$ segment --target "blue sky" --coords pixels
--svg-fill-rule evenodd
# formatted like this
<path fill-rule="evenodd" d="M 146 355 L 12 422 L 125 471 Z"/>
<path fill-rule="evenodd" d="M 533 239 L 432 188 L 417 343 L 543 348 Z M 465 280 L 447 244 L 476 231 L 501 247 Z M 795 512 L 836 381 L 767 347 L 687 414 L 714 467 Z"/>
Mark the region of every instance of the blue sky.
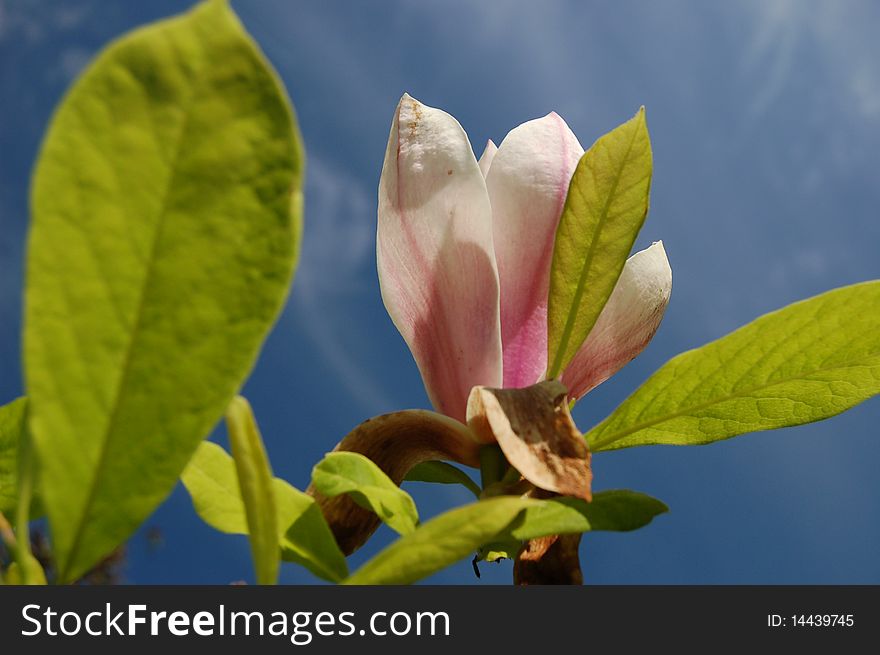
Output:
<path fill-rule="evenodd" d="M 644 354 L 579 404 L 574 417 L 584 431 L 600 420 L 654 370 L 675 354 L 710 341 L 770 310 L 834 287 L 880 277 L 880 43 L 874 38 L 880 7 L 873 2 L 514 2 L 343 2 L 339 0 L 234 0 L 233 6 L 280 73 L 296 106 L 308 155 L 305 232 L 302 259 L 289 301 L 244 392 L 253 402 L 276 473 L 304 488 L 312 465 L 357 423 L 377 413 L 428 405 L 415 364 L 382 306 L 374 268 L 376 189 L 393 109 L 403 91 L 457 116 L 477 148 L 526 120 L 557 110 L 586 146 L 646 105 L 655 158 L 651 210 L 637 247 L 662 238 L 675 275 L 672 299 L 659 332 Z M 585 578 L 590 583 L 880 583 L 880 438 L 880 402 L 876 398 L 830 421 L 693 448 L 651 447 L 595 456 L 595 489 L 627 487 L 653 494 L 669 504 L 672 512 L 636 534 L 587 534 L 581 547 Z M 21 289 L 29 175 L 50 112 L 74 77 L 106 41 L 141 23 L 184 10 L 189 3 L 164 0 L 151 3 L 0 0 L 0 403 L 22 394 L 19 358 Z M 200 524 L 180 487 L 146 524 L 162 528 L 163 545 L 151 548 L 142 530 L 131 542 L 125 578 L 133 583 L 220 583 L 252 577 L 246 540 L 222 535 Z M 424 517 L 467 500 L 465 491 L 414 484 L 412 490 Z M 469 562 L 435 575 L 431 583 L 475 583 Z M 485 566 L 481 584 L 509 582 L 510 564 Z M 290 565 L 282 573 L 283 583 L 313 582 L 311 574 Z M 393 538 L 384 529 L 353 565 Z"/>

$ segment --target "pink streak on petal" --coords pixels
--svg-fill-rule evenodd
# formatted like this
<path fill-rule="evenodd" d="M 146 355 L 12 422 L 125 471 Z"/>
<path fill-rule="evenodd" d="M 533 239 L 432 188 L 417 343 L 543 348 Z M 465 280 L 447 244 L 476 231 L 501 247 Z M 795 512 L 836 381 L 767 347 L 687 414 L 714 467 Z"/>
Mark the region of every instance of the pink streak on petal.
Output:
<path fill-rule="evenodd" d="M 610 297 L 592 330 L 574 358 L 562 375 L 562 382 L 568 387 L 570 400 L 578 399 L 613 375 L 634 358 L 646 347 L 659 327 L 671 294 L 672 274 L 662 242 L 656 242 L 652 246 L 633 255 L 627 262 Z"/>
<path fill-rule="evenodd" d="M 491 211 L 485 183 L 464 131 L 453 117 L 404 95 L 395 114 L 380 182 L 377 239 L 377 262 L 382 296 L 389 314 L 410 348 L 421 373 L 429 397 L 437 410 L 463 422 L 468 394 L 474 385 L 498 385 L 501 381 L 501 362 L 498 283 L 492 241 Z"/>
<path fill-rule="evenodd" d="M 562 118 L 554 112 L 542 118 L 524 123 L 510 132 L 497 150 L 486 178 L 487 187 L 492 205 L 495 247 L 501 291 L 501 317 L 503 352 L 504 387 L 526 387 L 538 382 L 545 372 L 547 355 L 547 334 L 546 321 L 550 266 L 556 229 L 565 201 L 571 177 L 584 150 Z"/>

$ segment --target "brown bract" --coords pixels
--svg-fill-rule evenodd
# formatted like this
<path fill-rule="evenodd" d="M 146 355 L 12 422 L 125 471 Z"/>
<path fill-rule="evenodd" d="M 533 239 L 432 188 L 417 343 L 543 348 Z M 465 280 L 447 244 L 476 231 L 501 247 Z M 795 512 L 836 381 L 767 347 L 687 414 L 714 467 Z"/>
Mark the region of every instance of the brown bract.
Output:
<path fill-rule="evenodd" d="M 566 535 L 553 535 L 527 541 L 517 555 L 514 565 L 514 585 L 579 585 L 583 583 L 583 576 L 580 566 L 578 550 L 582 534 L 568 534 Z"/>
<path fill-rule="evenodd" d="M 423 410 L 405 410 L 371 418 L 359 425 L 336 446 L 334 451 L 348 451 L 363 454 L 380 467 L 399 486 L 411 468 L 420 463 L 431 460 L 448 460 L 475 467 L 479 467 L 479 449 L 483 444 L 478 443 L 467 427 L 458 421 L 434 412 Z M 343 553 L 349 555 L 363 545 L 381 523 L 374 513 L 359 506 L 346 494 L 327 499 L 311 486 L 306 492 L 315 497 Z"/>
<path fill-rule="evenodd" d="M 497 441 L 509 463 L 521 473 L 524 478 L 539 488 L 565 495 L 591 500 L 591 482 L 590 453 L 585 440 L 573 422 L 568 406 L 566 386 L 557 381 L 546 381 L 521 389 L 494 389 L 477 386 L 471 391 L 467 409 L 468 426 L 480 441 L 487 442 Z"/>

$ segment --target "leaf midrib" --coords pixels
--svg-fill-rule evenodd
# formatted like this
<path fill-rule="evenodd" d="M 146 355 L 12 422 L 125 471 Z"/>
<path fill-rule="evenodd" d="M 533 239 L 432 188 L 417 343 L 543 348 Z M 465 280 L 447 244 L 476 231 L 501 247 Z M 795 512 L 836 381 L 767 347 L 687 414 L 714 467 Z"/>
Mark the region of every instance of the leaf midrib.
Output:
<path fill-rule="evenodd" d="M 69 569 L 75 561 L 83 540 L 85 524 L 95 500 L 100 484 L 101 475 L 107 464 L 109 444 L 117 422 L 123 391 L 131 371 L 131 364 L 136 344 L 140 336 L 147 292 L 153 278 L 157 259 L 159 245 L 167 221 L 168 201 L 172 189 L 179 173 L 178 164 L 191 116 L 191 107 L 200 88 L 200 76 L 196 71 L 191 78 L 190 92 L 181 104 L 183 111 L 183 118 L 173 145 L 172 156 L 169 160 L 170 173 L 162 193 L 156 224 L 138 300 L 131 335 L 122 362 L 122 369 L 112 405 L 112 411 L 102 435 L 101 449 L 81 515 L 80 521 L 75 524 L 75 531 L 67 557 L 63 565 L 59 567 L 59 579 L 66 580 Z"/>
<path fill-rule="evenodd" d="M 569 312 L 552 367 L 548 370 L 547 379 L 554 379 L 561 373 L 562 361 L 565 356 L 577 316 L 577 311 L 584 291 L 584 287 L 596 250 L 600 235 L 607 220 L 610 207 L 622 177 L 623 171 L 627 164 L 638 132 L 638 126 L 635 126 L 626 152 L 615 174 L 614 180 L 603 207 L 595 232 L 595 236 L 592 240 L 583 266 L 580 273 L 578 283 L 571 303 Z M 590 169 L 595 178 L 595 173 Z"/>
<path fill-rule="evenodd" d="M 880 356 L 880 349 L 856 360 L 848 361 L 831 366 L 817 368 L 805 373 L 749 388 L 739 392 L 729 394 L 670 413 L 654 419 L 638 423 L 631 427 L 613 434 L 610 438 L 600 439 L 591 444 L 591 450 L 596 452 L 636 432 L 685 415 L 699 411 L 708 407 L 735 399 L 749 396 L 758 391 L 800 380 L 807 380 L 810 376 L 821 373 L 843 368 L 850 368 L 869 365 L 861 362 L 872 358 Z"/>

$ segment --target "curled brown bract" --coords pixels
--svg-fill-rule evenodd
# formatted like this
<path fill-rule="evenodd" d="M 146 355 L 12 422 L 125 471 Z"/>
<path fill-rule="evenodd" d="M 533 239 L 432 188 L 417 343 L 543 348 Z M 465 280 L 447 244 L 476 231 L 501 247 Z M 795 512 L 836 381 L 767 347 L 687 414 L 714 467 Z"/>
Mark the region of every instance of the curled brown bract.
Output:
<path fill-rule="evenodd" d="M 474 467 L 479 467 L 479 450 L 482 446 L 464 424 L 440 414 L 424 410 L 406 410 L 374 417 L 360 424 L 335 447 L 334 451 L 356 452 L 366 456 L 379 466 L 398 486 L 411 468 L 420 463 L 431 460 L 448 460 Z M 381 523 L 374 513 L 360 507 L 346 495 L 327 498 L 310 486 L 307 492 L 315 498 L 344 554 L 349 555 L 363 545 Z"/>
<path fill-rule="evenodd" d="M 468 425 L 480 441 L 489 443 L 497 441 L 507 459 L 529 482 L 542 489 L 591 501 L 591 482 L 590 453 L 585 440 L 573 422 L 567 402 L 567 388 L 558 381 L 546 381 L 521 389 L 493 389 L 485 387 L 474 387 L 469 397 L 467 411 Z"/>

